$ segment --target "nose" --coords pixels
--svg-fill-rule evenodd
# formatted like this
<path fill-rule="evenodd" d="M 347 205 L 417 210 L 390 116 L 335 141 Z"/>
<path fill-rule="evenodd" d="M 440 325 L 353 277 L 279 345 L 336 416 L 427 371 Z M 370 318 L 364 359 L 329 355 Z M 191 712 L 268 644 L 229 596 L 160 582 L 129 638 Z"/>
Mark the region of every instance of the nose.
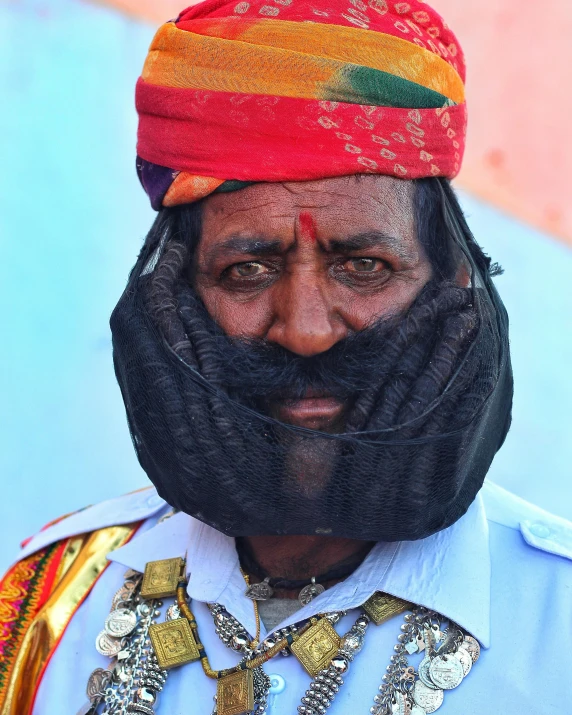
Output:
<path fill-rule="evenodd" d="M 284 290 L 277 295 L 274 310 L 274 320 L 266 336 L 269 341 L 280 345 L 291 352 L 304 357 L 310 357 L 325 352 L 348 334 L 348 329 L 341 317 L 330 304 L 326 290 L 313 273 L 301 276 L 293 276 Z"/>

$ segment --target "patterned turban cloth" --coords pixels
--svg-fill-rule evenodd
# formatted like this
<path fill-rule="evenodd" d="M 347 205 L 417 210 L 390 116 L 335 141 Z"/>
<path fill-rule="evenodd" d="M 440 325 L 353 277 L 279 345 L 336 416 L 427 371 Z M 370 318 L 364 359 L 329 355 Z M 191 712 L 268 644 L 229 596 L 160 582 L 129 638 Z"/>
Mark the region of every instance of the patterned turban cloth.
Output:
<path fill-rule="evenodd" d="M 161 27 L 152 42 L 135 94 L 139 118 L 137 170 L 154 209 L 194 202 L 214 192 L 234 190 L 253 182 L 301 181 L 365 173 L 390 175 L 406 179 L 434 176 L 454 177 L 460 170 L 466 135 L 465 62 L 458 42 L 441 17 L 421 0 L 396 3 L 383 0 L 204 0 Z"/>

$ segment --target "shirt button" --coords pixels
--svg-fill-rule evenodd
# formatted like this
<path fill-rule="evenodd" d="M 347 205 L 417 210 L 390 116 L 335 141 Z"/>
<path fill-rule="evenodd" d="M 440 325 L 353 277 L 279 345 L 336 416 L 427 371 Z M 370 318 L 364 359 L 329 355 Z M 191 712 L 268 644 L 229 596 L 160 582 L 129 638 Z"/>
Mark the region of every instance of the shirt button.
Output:
<path fill-rule="evenodd" d="M 276 695 L 282 693 L 285 689 L 286 683 L 283 677 L 277 674 L 272 674 L 268 677 L 270 677 L 271 686 L 269 692 Z"/>
<path fill-rule="evenodd" d="M 548 538 L 552 534 L 548 526 L 542 523 L 535 523 L 530 526 L 530 532 L 535 536 L 539 538 L 544 539 Z"/>

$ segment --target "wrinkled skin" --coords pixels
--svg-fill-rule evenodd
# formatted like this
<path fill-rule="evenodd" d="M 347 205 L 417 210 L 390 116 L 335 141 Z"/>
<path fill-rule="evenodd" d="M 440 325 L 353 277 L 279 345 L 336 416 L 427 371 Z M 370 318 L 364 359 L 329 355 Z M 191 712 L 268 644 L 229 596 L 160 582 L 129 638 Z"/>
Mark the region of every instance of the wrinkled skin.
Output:
<path fill-rule="evenodd" d="M 408 308 L 432 276 L 431 266 L 415 234 L 412 183 L 387 176 L 340 177 L 304 183 L 258 184 L 233 193 L 212 195 L 204 202 L 203 231 L 195 261 L 195 286 L 211 316 L 229 336 L 268 339 L 301 356 L 310 357 L 328 349 L 352 332 L 361 330 L 379 318 L 400 314 Z M 322 537 L 257 537 L 249 540 L 257 560 L 269 575 L 287 578 L 305 578 L 326 572 L 335 565 L 363 552 L 364 544 L 353 540 Z M 271 407 L 274 415 L 283 421 L 323 431 L 339 431 L 344 419 L 344 405 L 327 395 L 309 394 L 303 400 L 278 402 Z"/>

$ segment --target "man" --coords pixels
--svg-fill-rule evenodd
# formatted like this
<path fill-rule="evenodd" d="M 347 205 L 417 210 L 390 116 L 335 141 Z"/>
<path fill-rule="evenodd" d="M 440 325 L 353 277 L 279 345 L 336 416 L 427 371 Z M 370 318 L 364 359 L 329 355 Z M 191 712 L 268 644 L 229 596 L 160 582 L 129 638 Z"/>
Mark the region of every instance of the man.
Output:
<path fill-rule="evenodd" d="M 572 617 L 572 526 L 483 481 L 509 429 L 512 396 L 507 317 L 491 279 L 497 271 L 470 235 L 449 181 L 459 170 L 465 135 L 464 64 L 458 42 L 439 16 L 425 4 L 322 0 L 316 3 L 207 0 L 160 28 L 137 86 L 139 177 L 159 213 L 112 318 L 115 365 L 138 458 L 156 487 L 86 509 L 50 525 L 27 543 L 2 584 L 0 713 L 255 713 L 346 714 L 504 713 L 555 713 L 566 709 L 571 694 L 565 668 Z"/>

